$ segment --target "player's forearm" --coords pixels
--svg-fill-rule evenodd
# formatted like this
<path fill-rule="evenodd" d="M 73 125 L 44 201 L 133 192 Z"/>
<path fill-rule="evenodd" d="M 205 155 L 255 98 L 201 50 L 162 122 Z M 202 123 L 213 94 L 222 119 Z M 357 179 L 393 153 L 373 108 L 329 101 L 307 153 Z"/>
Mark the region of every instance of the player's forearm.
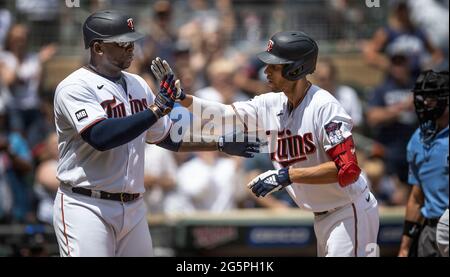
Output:
<path fill-rule="evenodd" d="M 213 142 L 184 142 L 182 143 L 180 149 L 179 147 L 179 152 L 195 152 L 210 151 L 214 151 L 218 150 L 217 142 Z"/>
<path fill-rule="evenodd" d="M 230 117 L 235 117 L 235 112 L 231 105 L 226 105 L 218 102 L 206 100 L 190 95 L 186 95 L 185 99 L 179 102 L 183 106 L 187 108 L 196 116 L 203 119 L 210 119 L 211 115 L 219 115 L 225 120 Z"/>
<path fill-rule="evenodd" d="M 338 171 L 334 162 L 327 162 L 314 167 L 304 168 L 290 168 L 289 173 L 290 180 L 294 183 L 298 183 L 318 185 L 325 184 L 334 183 L 338 182 Z"/>
<path fill-rule="evenodd" d="M 123 118 L 113 118 L 104 120 L 86 130 L 81 134 L 82 138 L 94 148 L 99 151 L 106 151 L 125 144 L 133 140 L 153 125 L 158 119 L 154 113 L 150 110 L 146 110 L 139 113 Z"/>
<path fill-rule="evenodd" d="M 418 239 L 417 235 L 411 234 L 411 230 L 411 226 L 416 225 L 421 226 L 424 219 L 420 211 L 423 204 L 423 194 L 420 188 L 416 186 L 414 186 L 409 197 L 406 209 L 405 216 L 405 224 L 404 228 L 409 231 L 403 234 L 402 238 L 399 252 L 398 256 L 403 257 L 408 257 L 410 249 L 413 242 Z M 409 223 L 410 227 L 408 227 Z"/>
<path fill-rule="evenodd" d="M 421 193 L 419 188 L 415 186 L 412 190 L 410 195 L 408 201 L 405 214 L 405 220 L 413 222 L 416 222 L 421 224 L 423 221 L 423 217 L 420 211 L 422 206 L 423 206 L 423 201 L 421 196 L 420 195 Z"/>

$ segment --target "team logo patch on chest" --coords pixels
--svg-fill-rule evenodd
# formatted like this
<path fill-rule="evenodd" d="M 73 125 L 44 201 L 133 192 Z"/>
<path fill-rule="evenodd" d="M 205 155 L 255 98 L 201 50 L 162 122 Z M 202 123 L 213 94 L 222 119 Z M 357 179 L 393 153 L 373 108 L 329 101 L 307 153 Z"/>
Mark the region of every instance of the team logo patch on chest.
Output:
<path fill-rule="evenodd" d="M 339 144 L 345 140 L 343 139 L 345 139 L 341 130 L 342 124 L 342 122 L 339 122 L 333 121 L 329 123 L 324 126 L 327 135 L 332 145 L 336 145 Z"/>
<path fill-rule="evenodd" d="M 79 122 L 84 119 L 89 117 L 88 116 L 88 115 L 85 109 L 83 109 L 75 113 L 75 115 L 77 119 Z"/>

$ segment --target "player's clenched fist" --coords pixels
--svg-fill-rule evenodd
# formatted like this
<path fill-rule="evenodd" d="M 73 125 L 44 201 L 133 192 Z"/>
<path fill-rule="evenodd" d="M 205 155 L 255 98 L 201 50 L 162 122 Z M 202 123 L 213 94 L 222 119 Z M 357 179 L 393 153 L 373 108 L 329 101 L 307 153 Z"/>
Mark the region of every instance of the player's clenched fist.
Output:
<path fill-rule="evenodd" d="M 284 168 L 279 170 L 271 170 L 259 175 L 255 178 L 247 185 L 257 197 L 261 196 L 263 197 L 270 194 L 274 192 L 282 189 L 287 186 L 292 184 L 289 175 L 289 168 Z"/>
<path fill-rule="evenodd" d="M 162 81 L 167 78 L 170 76 L 168 75 L 174 75 L 173 71 L 167 61 L 162 59 L 158 57 L 156 59 L 152 61 L 151 69 L 154 75 L 158 81 Z M 186 97 L 184 91 L 181 87 L 181 85 L 179 81 L 175 84 L 176 89 L 175 94 L 175 99 L 178 100 L 184 100 Z M 176 79 L 175 76 L 174 79 Z"/>

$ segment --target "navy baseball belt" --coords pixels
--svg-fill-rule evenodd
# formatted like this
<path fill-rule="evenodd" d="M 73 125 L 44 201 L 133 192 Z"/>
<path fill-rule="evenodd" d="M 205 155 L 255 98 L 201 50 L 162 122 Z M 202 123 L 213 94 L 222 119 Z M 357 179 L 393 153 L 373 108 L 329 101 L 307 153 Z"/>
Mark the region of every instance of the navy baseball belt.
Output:
<path fill-rule="evenodd" d="M 75 187 L 71 188 L 72 192 L 83 195 L 95 198 L 124 202 L 128 202 L 133 201 L 140 197 L 141 194 L 137 193 L 136 194 L 124 193 L 110 193 L 103 191 L 96 191 L 80 187 Z"/>

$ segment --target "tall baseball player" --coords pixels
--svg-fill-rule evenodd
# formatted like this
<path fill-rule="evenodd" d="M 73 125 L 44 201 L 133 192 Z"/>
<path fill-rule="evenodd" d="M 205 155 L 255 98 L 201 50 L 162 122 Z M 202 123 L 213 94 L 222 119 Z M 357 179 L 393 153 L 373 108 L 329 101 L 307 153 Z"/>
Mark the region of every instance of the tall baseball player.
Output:
<path fill-rule="evenodd" d="M 237 116 L 246 131 L 251 132 L 256 131 L 260 140 L 268 142 L 270 155 L 277 170 L 266 171 L 247 185 L 257 197 L 263 197 L 277 190 L 286 188 L 299 207 L 314 212 L 314 227 L 318 243 L 317 248 L 318 256 L 378 256 L 377 238 L 379 219 L 377 201 L 371 193 L 358 165 L 352 134 L 352 121 L 337 100 L 328 92 L 310 83 L 305 76 L 315 71 L 318 49 L 316 42 L 303 32 L 293 31 L 276 33 L 269 42 L 267 50 L 257 56 L 268 65 L 265 71 L 272 90 L 280 93 L 267 93 L 246 102 L 238 102 L 231 105 L 224 105 L 200 99 L 196 97 L 183 95 L 181 104 L 194 110 L 202 110 L 195 107 L 214 107 L 225 118 Z M 169 72 L 167 63 L 158 59 L 153 62 L 153 68 L 163 76 Z"/>
<path fill-rule="evenodd" d="M 174 105 L 176 86 L 172 75 L 161 82 L 160 91 L 155 97 L 151 90 L 142 78 L 123 71 L 130 66 L 133 59 L 134 42 L 143 36 L 134 30 L 133 18 L 116 11 L 100 11 L 89 16 L 82 27 L 86 49 L 90 49 L 91 58 L 88 65 L 74 72 L 58 85 L 55 95 L 55 117 L 60 155 L 57 172 L 57 177 L 61 183 L 54 204 L 54 225 L 61 256 L 153 256 L 152 243 L 146 219 L 146 210 L 142 195 L 144 191 L 144 143 L 153 143 L 173 151 L 220 150 L 229 154 L 250 157 L 258 150 L 255 143 L 241 142 L 189 144 L 182 141 L 174 142 L 168 134 L 171 126 L 171 121 L 167 115 Z"/>

